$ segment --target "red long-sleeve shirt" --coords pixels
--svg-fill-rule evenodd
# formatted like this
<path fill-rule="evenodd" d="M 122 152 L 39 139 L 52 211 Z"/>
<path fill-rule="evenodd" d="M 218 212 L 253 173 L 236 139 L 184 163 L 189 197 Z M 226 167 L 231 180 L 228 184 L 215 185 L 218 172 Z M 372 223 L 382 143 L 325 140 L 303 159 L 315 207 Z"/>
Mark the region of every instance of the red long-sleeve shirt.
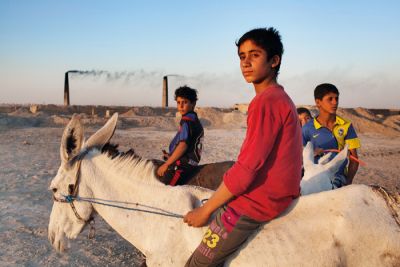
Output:
<path fill-rule="evenodd" d="M 296 109 L 292 101 L 281 86 L 277 85 L 269 87 L 263 92 L 255 96 L 249 105 L 247 123 L 247 132 L 236 163 L 224 175 L 224 182 L 230 192 L 236 196 L 228 205 L 240 214 L 245 215 L 258 221 L 267 221 L 273 219 L 281 213 L 291 204 L 292 200 L 299 196 L 301 175 L 302 157 L 302 142 L 301 129 Z"/>

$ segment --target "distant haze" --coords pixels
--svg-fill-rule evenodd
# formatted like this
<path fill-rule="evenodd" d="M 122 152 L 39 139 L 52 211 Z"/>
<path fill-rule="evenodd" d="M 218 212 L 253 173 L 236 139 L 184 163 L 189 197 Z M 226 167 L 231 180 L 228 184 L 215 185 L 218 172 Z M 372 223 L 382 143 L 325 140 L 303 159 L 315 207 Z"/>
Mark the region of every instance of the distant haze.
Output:
<path fill-rule="evenodd" d="M 117 72 L 99 71 L 92 70 L 79 73 L 69 73 L 71 104 L 78 105 L 85 105 L 92 104 L 96 105 L 161 106 L 162 80 L 164 74 L 160 71 L 147 72 L 142 70 Z M 390 108 L 399 108 L 399 94 L 398 89 L 399 79 L 391 79 L 387 77 L 365 77 L 353 75 L 345 71 L 331 74 L 329 78 L 316 71 L 314 73 L 306 73 L 302 75 L 289 77 L 283 73 L 279 77 L 279 81 L 292 98 L 296 105 L 314 105 L 313 92 L 315 85 L 323 82 L 334 81 L 340 92 L 340 106 L 345 107 Z M 198 106 L 229 107 L 236 103 L 249 103 L 255 94 L 252 85 L 245 83 L 239 70 L 230 73 L 221 75 L 206 73 L 189 76 L 168 76 L 169 94 L 169 106 L 175 106 L 173 95 L 175 89 L 180 86 L 187 85 L 197 89 L 199 94 Z M 14 94 L 15 90 L 8 92 L 2 88 L 1 103 L 44 103 L 63 104 L 63 91 L 64 73 L 60 73 L 58 81 L 52 81 L 53 88 L 42 87 L 38 84 L 28 89 L 21 85 L 20 90 L 28 92 L 24 94 Z M 55 78 L 49 77 L 47 84 Z"/>

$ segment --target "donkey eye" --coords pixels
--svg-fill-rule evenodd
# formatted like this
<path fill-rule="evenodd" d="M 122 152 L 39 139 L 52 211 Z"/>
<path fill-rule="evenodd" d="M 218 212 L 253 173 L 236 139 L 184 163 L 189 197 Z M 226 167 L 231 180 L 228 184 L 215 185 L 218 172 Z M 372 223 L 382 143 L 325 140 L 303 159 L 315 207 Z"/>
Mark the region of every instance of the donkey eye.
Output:
<path fill-rule="evenodd" d="M 68 190 L 69 194 L 73 194 L 75 187 L 74 189 L 74 184 L 69 184 L 68 186 L 69 192 Z"/>

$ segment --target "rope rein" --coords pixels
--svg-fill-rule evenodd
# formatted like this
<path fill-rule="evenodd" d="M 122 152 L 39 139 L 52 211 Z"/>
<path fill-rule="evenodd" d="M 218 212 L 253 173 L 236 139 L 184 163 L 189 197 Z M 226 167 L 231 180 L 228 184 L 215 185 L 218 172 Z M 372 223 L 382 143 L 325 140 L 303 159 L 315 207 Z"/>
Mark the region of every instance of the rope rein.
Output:
<path fill-rule="evenodd" d="M 164 216 L 178 218 L 182 218 L 185 216 L 175 213 L 159 208 L 141 204 L 139 203 L 134 203 L 118 201 L 108 200 L 93 198 L 86 198 L 77 196 L 75 197 L 71 195 L 67 195 L 69 196 L 62 196 L 65 198 L 66 202 L 71 203 L 74 201 L 87 202 L 106 206 L 123 209 L 128 210 L 154 214 Z M 153 210 L 148 210 L 144 209 L 128 207 L 114 204 L 108 204 L 111 203 L 122 203 L 127 205 L 131 205 L 140 206 L 146 208 L 151 209 Z M 110 203 L 105 203 L 105 202 L 109 202 Z"/>

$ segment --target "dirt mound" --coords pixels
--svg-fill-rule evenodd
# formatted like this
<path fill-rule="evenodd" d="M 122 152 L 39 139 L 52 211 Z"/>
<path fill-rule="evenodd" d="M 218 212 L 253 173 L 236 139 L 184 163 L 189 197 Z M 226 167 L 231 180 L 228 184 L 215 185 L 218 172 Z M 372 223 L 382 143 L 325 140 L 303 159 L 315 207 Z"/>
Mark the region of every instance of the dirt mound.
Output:
<path fill-rule="evenodd" d="M 241 128 L 246 127 L 246 120 L 247 116 L 239 111 L 230 109 L 223 109 L 207 107 L 205 108 L 197 108 L 196 111 L 204 127 L 219 128 Z"/>
<path fill-rule="evenodd" d="M 28 116 L 24 113 L 23 112 L 23 116 L 12 116 L 5 114 L 0 115 L 0 127 L 5 129 L 9 127 L 16 127 L 20 128 L 27 127 L 39 127 L 46 126 L 46 119 L 44 118 L 32 116 L 32 115 Z"/>
<path fill-rule="evenodd" d="M 383 124 L 395 129 L 400 132 L 400 115 L 393 115 L 388 117 L 382 122 Z"/>
<path fill-rule="evenodd" d="M 29 109 L 28 107 L 22 107 L 18 108 L 18 109 L 14 111 L 9 113 L 9 115 L 14 116 L 28 116 L 32 115 L 32 114 Z"/>
<path fill-rule="evenodd" d="M 369 110 L 364 108 L 359 107 L 353 110 L 362 117 L 372 120 L 376 120 L 377 118 L 375 114 Z"/>
<path fill-rule="evenodd" d="M 129 117 L 121 118 L 119 121 L 120 124 L 117 127 L 125 129 L 135 127 L 147 127 L 156 128 L 162 130 L 176 130 L 178 125 L 174 117 L 156 116 L 137 116 L 133 117 Z"/>
<path fill-rule="evenodd" d="M 132 117 L 137 116 L 137 113 L 132 109 L 130 109 L 130 110 L 122 114 L 120 114 L 120 117 Z"/>
<path fill-rule="evenodd" d="M 247 127 L 246 122 L 247 116 L 242 113 L 239 111 L 233 111 L 229 113 L 225 113 L 223 117 L 223 121 L 226 127 L 230 127 L 243 128 Z"/>
<path fill-rule="evenodd" d="M 71 118 L 67 116 L 54 115 L 52 116 L 51 117 L 51 118 L 55 124 L 60 125 L 65 125 L 69 122 Z"/>
<path fill-rule="evenodd" d="M 383 123 L 381 119 L 375 117 L 373 114 L 360 109 L 357 110 L 353 109 L 343 109 L 339 108 L 338 115 L 343 117 L 351 121 L 357 132 L 358 133 L 368 133 L 381 134 L 387 136 L 400 137 L 400 131 L 395 128 Z M 359 112 L 363 113 L 361 116 Z"/>

